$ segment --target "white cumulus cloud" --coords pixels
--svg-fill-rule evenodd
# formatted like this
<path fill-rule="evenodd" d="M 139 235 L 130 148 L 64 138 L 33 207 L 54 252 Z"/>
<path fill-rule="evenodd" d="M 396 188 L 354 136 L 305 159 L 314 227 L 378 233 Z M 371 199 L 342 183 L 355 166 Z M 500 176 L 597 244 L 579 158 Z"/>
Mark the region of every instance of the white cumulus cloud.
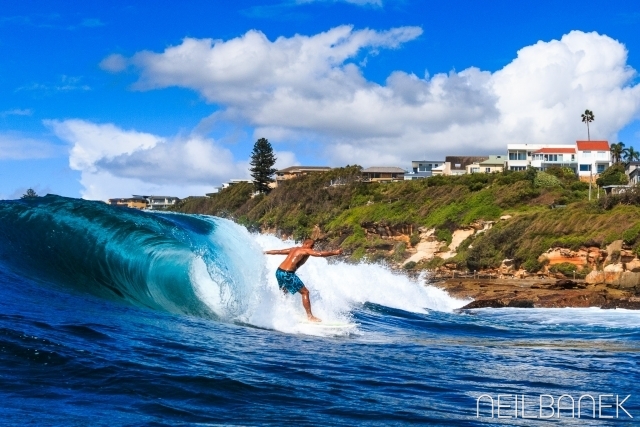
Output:
<path fill-rule="evenodd" d="M 355 30 L 349 26 L 340 26 L 312 36 L 297 35 L 269 40 L 263 33 L 253 30 L 236 39 L 222 40 L 185 38 L 179 45 L 169 47 L 160 53 L 144 51 L 122 60 L 137 68 L 140 77 L 133 87 L 142 90 L 179 86 L 197 91 L 208 101 L 222 107 L 225 112 L 219 116 L 251 125 L 273 141 L 312 139 L 317 142 L 317 155 L 335 164 L 406 165 L 410 160 L 425 157 L 440 158 L 448 154 L 503 154 L 508 143 L 569 143 L 586 137 L 586 131 L 579 115 L 586 109 L 594 111 L 596 119 L 591 125 L 591 137 L 614 140 L 619 130 L 640 116 L 640 85 L 632 83 L 637 72 L 627 65 L 627 51 L 623 44 L 605 35 L 573 31 L 556 40 L 544 41 L 522 48 L 511 62 L 493 73 L 473 67 L 457 72 L 442 73 L 422 77 L 399 70 L 392 72 L 383 84 L 366 80 L 358 63 L 361 55 L 399 48 L 422 34 L 419 27 L 394 28 L 387 31 Z M 264 134 L 264 130 L 273 130 L 275 136 Z"/>
<path fill-rule="evenodd" d="M 81 120 L 73 119 L 62 121 L 44 121 L 60 139 L 71 145 L 69 160 L 70 168 L 81 172 L 82 197 L 89 199 L 105 199 L 115 197 L 127 197 L 133 194 L 157 194 L 178 196 L 201 195 L 213 191 L 213 187 L 231 178 L 248 178 L 248 160 L 236 161 L 229 150 L 218 145 L 214 140 L 197 135 L 171 137 L 167 138 L 147 133 L 122 129 L 112 124 L 98 124 Z"/>

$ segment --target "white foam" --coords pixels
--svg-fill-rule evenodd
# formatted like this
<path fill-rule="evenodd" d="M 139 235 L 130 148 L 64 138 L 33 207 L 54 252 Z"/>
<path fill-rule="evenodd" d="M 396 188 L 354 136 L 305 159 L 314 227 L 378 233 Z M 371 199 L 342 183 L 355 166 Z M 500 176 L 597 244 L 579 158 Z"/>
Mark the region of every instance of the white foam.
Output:
<path fill-rule="evenodd" d="M 428 309 L 443 311 L 449 311 L 464 306 L 468 301 L 456 300 L 443 291 L 431 286 L 424 286 L 421 280 L 415 281 L 402 274 L 397 274 L 382 266 L 374 264 L 349 264 L 341 262 L 329 263 L 326 258 L 311 257 L 297 273 L 309 290 L 314 315 L 326 321 L 350 322 L 350 312 L 356 307 L 367 302 L 418 313 L 426 313 Z M 299 332 L 313 334 L 335 334 L 336 331 L 323 331 L 308 325 L 300 324 L 297 319 L 305 316 L 300 295 L 285 295 L 279 290 L 275 276 L 275 271 L 284 258 L 284 255 L 265 255 L 264 260 L 266 268 L 262 292 L 269 295 L 256 311 L 248 313 L 247 322 L 262 325 L 268 324 L 275 329 L 287 332 Z M 296 245 L 291 241 L 283 241 L 273 236 L 263 235 L 254 235 L 253 239 L 265 250 L 286 248 Z"/>
<path fill-rule="evenodd" d="M 597 307 L 584 308 L 516 308 L 482 309 L 476 310 L 476 315 L 499 318 L 501 322 L 511 322 L 524 324 L 553 326 L 554 325 L 570 327 L 600 327 L 616 329 L 628 329 L 637 330 L 640 326 L 640 311 L 636 310 L 616 309 L 601 309 Z"/>
<path fill-rule="evenodd" d="M 197 296 L 223 320 L 241 322 L 289 333 L 301 333 L 315 335 L 333 335 L 353 332 L 353 330 L 337 331 L 320 328 L 299 321 L 306 317 L 299 294 L 288 295 L 279 290 L 274 272 L 285 257 L 281 255 L 264 255 L 263 250 L 288 248 L 296 244 L 291 241 L 283 241 L 273 236 L 248 233 L 245 228 L 226 220 L 215 218 L 216 228 L 212 239 L 221 249 L 220 262 L 206 264 L 203 259 L 195 259 L 190 274 Z M 466 302 L 454 299 L 440 289 L 424 285 L 401 274 L 396 274 L 380 265 L 368 264 L 353 265 L 340 262 L 330 264 L 325 258 L 311 257 L 297 273 L 309 290 L 314 315 L 328 322 L 352 322 L 351 311 L 362 303 L 369 302 L 413 312 L 426 313 L 429 309 L 447 311 L 463 306 Z"/>

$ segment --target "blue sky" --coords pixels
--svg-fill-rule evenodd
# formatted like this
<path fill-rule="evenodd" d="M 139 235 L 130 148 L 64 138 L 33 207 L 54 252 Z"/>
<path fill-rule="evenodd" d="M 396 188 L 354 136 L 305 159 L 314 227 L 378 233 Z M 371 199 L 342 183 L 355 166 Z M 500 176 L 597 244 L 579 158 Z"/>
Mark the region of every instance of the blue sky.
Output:
<path fill-rule="evenodd" d="M 155 1 L 111 2 L 58 1 L 4 2 L 0 17 L 0 198 L 17 198 L 30 186 L 38 192 L 96 199 L 142 193 L 200 196 L 230 178 L 246 178 L 249 154 L 257 137 L 270 139 L 282 167 L 298 164 L 336 166 L 350 164 L 408 167 L 411 159 L 424 158 L 440 159 L 448 154 L 504 154 L 507 143 L 532 142 L 569 143 L 587 136 L 579 114 L 589 107 L 597 117 L 591 128 L 592 139 L 606 139 L 640 148 L 640 3 L 633 1 L 566 1 L 562 2 L 361 0 L 271 1 L 189 1 L 160 6 Z"/>

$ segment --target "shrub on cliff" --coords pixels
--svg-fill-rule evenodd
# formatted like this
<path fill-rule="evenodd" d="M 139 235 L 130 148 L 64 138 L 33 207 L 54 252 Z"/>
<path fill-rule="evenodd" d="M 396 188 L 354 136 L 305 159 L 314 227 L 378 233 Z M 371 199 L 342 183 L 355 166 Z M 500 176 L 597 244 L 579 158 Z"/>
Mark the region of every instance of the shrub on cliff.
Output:
<path fill-rule="evenodd" d="M 596 181 L 596 184 L 601 187 L 611 185 L 624 185 L 628 183 L 628 179 L 625 173 L 624 165 L 618 163 L 613 165 L 608 168 L 602 173 L 600 175 Z"/>
<path fill-rule="evenodd" d="M 625 205 L 640 206 L 640 187 L 637 186 L 627 189 L 623 192 L 615 195 L 609 195 L 600 199 L 598 203 L 603 209 L 609 210 L 618 205 Z"/>
<path fill-rule="evenodd" d="M 574 264 L 565 262 L 563 263 L 555 264 L 549 268 L 549 271 L 553 273 L 560 273 L 566 276 L 570 276 L 575 272 L 577 271 L 577 267 Z"/>
<path fill-rule="evenodd" d="M 548 188 L 561 187 L 562 185 L 560 179 L 553 175 L 541 171 L 537 173 L 534 181 L 535 187 L 542 188 Z"/>

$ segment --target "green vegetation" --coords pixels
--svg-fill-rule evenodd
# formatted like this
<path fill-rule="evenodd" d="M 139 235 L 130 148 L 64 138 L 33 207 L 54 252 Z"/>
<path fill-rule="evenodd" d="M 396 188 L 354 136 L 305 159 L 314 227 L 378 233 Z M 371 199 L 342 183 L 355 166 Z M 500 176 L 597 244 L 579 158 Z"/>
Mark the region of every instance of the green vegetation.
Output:
<path fill-rule="evenodd" d="M 319 232 L 324 245 L 342 247 L 352 260 L 374 262 L 383 260 L 398 263 L 410 255 L 410 248 L 419 243 L 419 227 L 435 228 L 435 237 L 449 245 L 455 230 L 479 221 L 497 221 L 492 229 L 469 238 L 460 245 L 454 258 L 446 260 L 447 264 L 454 263 L 461 269 L 475 270 L 498 267 L 504 259 L 513 259 L 517 267 L 521 266 L 533 272 L 542 268 L 537 258 L 550 247 L 562 247 L 576 250 L 583 246 L 601 247 L 621 238 L 636 251 L 640 248 L 640 191 L 629 191 L 618 196 L 602 197 L 598 200 L 588 201 L 588 184 L 579 181 L 572 171 L 560 168 L 550 168 L 543 172 L 528 171 L 454 176 L 438 176 L 426 179 L 383 184 L 360 182 L 360 166 L 348 166 L 281 182 L 271 193 L 252 197 L 253 189 L 250 184 L 235 184 L 210 197 L 184 199 L 174 210 L 182 212 L 207 214 L 231 218 L 251 229 L 279 231 L 296 239 L 303 239 Z M 446 262 L 440 258 L 404 267 L 413 270 L 438 267 Z M 409 237 L 410 245 L 386 238 L 389 231 Z M 513 217 L 506 221 L 498 221 L 506 213 Z M 561 209 L 549 209 L 554 205 L 567 205 Z"/>
<path fill-rule="evenodd" d="M 251 175 L 254 180 L 255 191 L 259 193 L 266 193 L 270 191 L 269 183 L 270 184 L 274 182 L 273 176 L 276 171 L 273 167 L 276 161 L 276 159 L 271 145 L 268 140 L 264 138 L 260 138 L 255 143 L 251 154 L 250 169 Z"/>
<path fill-rule="evenodd" d="M 566 276 L 570 276 L 577 271 L 577 268 L 573 263 L 563 263 L 557 264 L 550 267 L 549 271 L 553 272 L 554 273 L 560 273 Z"/>
<path fill-rule="evenodd" d="M 596 181 L 596 184 L 600 186 L 617 185 L 623 185 L 628 183 L 628 179 L 625 173 L 624 165 L 617 163 L 610 167 L 605 170 L 599 177 Z"/>

